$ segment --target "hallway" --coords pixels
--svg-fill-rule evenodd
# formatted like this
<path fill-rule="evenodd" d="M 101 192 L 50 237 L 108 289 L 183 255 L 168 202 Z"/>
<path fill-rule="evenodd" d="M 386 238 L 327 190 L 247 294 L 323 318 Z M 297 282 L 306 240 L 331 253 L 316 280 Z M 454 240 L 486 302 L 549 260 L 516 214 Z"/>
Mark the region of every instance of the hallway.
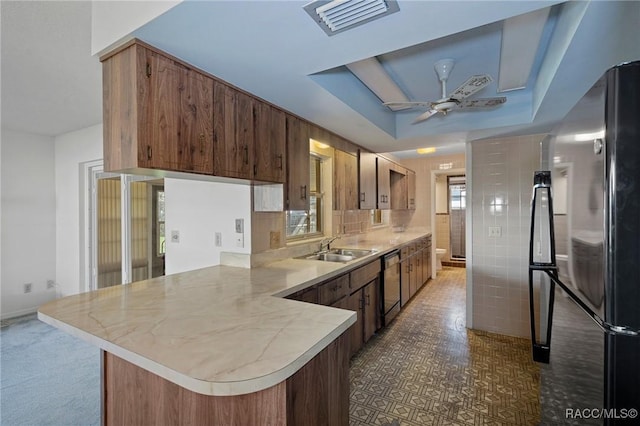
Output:
<path fill-rule="evenodd" d="M 390 326 L 375 336 L 351 362 L 350 378 L 351 388 L 350 425 L 536 425 L 539 421 L 539 369 L 531 359 L 530 344 L 527 340 L 465 329 L 465 268 L 444 267 L 436 280 L 431 280 L 414 298 Z"/>

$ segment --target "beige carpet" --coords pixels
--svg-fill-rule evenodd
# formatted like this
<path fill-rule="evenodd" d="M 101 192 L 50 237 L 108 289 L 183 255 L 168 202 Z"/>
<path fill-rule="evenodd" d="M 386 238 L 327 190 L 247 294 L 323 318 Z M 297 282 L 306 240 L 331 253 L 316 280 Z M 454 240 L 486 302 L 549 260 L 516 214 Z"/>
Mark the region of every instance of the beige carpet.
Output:
<path fill-rule="evenodd" d="M 539 421 L 539 369 L 531 359 L 530 344 L 528 340 L 469 330 L 465 329 L 465 268 L 445 267 L 438 275 L 438 279 L 429 281 L 388 328 L 377 334 L 351 362 L 350 380 L 351 384 L 350 425 L 536 425 Z"/>

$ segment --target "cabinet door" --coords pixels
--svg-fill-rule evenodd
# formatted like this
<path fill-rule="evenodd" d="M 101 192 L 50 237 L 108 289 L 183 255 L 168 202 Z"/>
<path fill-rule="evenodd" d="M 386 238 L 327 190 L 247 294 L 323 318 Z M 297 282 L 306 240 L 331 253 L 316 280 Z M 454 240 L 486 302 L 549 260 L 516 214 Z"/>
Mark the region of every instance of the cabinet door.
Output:
<path fill-rule="evenodd" d="M 284 112 L 260 101 L 255 101 L 254 112 L 255 110 L 255 128 L 254 163 L 253 178 L 262 181 L 284 183 L 286 175 L 286 161 L 285 157 L 286 135 L 286 116 Z"/>
<path fill-rule="evenodd" d="M 214 131 L 214 175 L 250 179 L 252 174 L 254 134 L 253 117 L 253 102 L 252 98 L 222 83 L 216 82 L 214 89 L 215 122 Z"/>
<path fill-rule="evenodd" d="M 408 200 L 408 209 L 415 210 L 416 206 L 416 173 L 410 170 L 407 170 L 407 174 Z"/>
<path fill-rule="evenodd" d="M 401 306 L 404 306 L 409 300 L 411 296 L 410 291 L 410 261 L 407 257 L 407 259 L 400 262 L 401 274 Z"/>
<path fill-rule="evenodd" d="M 287 210 L 309 210 L 310 159 L 309 154 L 309 127 L 307 123 L 293 116 L 287 115 L 287 172 L 288 176 L 286 185 L 287 193 L 285 197 Z"/>
<path fill-rule="evenodd" d="M 357 174 L 357 159 L 354 155 L 338 150 L 334 150 L 334 210 L 354 210 L 358 209 Z"/>
<path fill-rule="evenodd" d="M 417 290 L 417 265 L 416 261 L 417 257 L 414 255 L 409 258 L 409 262 L 410 266 L 409 269 L 409 287 L 410 297 L 414 296 Z"/>
<path fill-rule="evenodd" d="M 422 249 L 415 254 L 415 271 L 416 291 L 421 288 L 423 281 L 423 270 L 424 266 L 422 256 Z"/>
<path fill-rule="evenodd" d="M 366 342 L 374 335 L 378 328 L 378 322 L 380 318 L 379 299 L 379 282 L 377 278 L 365 286 L 362 291 L 364 298 L 364 342 Z"/>
<path fill-rule="evenodd" d="M 152 52 L 149 56 L 148 66 L 146 70 L 149 82 L 149 96 L 141 107 L 140 132 L 146 135 L 146 146 L 140 146 L 146 166 L 170 170 L 213 174 L 213 79 L 199 73 L 169 59 Z"/>
<path fill-rule="evenodd" d="M 377 209 L 390 209 L 390 162 L 382 157 L 377 157 Z"/>
<path fill-rule="evenodd" d="M 376 155 L 369 152 L 365 152 L 361 150 L 359 153 L 359 209 L 376 209 L 376 188 L 377 184 L 376 179 Z"/>
<path fill-rule="evenodd" d="M 353 324 L 349 330 L 351 345 L 351 357 L 360 350 L 364 343 L 363 336 L 363 296 L 363 291 L 361 290 L 354 293 L 348 297 L 348 309 L 357 312 L 357 320 L 355 324 Z"/>
<path fill-rule="evenodd" d="M 426 246 L 424 250 L 422 251 L 423 273 L 423 285 L 431 278 L 430 271 L 430 255 L 429 255 L 431 247 L 430 246 Z"/>

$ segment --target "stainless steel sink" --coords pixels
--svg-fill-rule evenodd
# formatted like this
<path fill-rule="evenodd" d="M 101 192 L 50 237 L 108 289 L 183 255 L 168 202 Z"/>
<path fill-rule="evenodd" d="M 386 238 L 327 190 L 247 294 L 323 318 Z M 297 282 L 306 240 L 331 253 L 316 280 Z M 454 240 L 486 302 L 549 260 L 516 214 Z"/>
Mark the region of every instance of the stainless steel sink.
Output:
<path fill-rule="evenodd" d="M 352 260 L 366 256 L 375 252 L 374 250 L 355 249 L 345 248 L 334 248 L 327 252 L 309 254 L 295 258 L 298 259 L 313 260 L 333 262 L 348 262 Z"/>
<path fill-rule="evenodd" d="M 351 256 L 354 258 L 358 258 L 366 256 L 375 252 L 375 250 L 360 249 L 342 248 L 334 248 L 329 251 L 329 253 L 333 253 L 342 255 Z"/>
<path fill-rule="evenodd" d="M 347 262 L 356 258 L 353 256 L 329 252 L 327 253 L 323 253 L 308 255 L 299 258 L 310 260 L 316 260 L 334 262 Z"/>

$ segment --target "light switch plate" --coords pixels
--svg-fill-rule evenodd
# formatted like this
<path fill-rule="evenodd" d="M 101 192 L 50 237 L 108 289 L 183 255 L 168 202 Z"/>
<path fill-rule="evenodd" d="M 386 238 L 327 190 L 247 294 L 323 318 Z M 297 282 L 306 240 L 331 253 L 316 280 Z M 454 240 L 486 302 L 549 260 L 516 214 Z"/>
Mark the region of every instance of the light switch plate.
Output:
<path fill-rule="evenodd" d="M 221 232 L 215 232 L 215 246 L 217 247 L 221 247 L 222 245 L 222 236 Z"/>
<path fill-rule="evenodd" d="M 489 226 L 489 237 L 501 237 L 501 227 L 499 226 Z"/>
<path fill-rule="evenodd" d="M 242 218 L 238 219 L 235 219 L 235 232 L 240 234 L 244 232 L 244 219 L 240 219 Z"/>

